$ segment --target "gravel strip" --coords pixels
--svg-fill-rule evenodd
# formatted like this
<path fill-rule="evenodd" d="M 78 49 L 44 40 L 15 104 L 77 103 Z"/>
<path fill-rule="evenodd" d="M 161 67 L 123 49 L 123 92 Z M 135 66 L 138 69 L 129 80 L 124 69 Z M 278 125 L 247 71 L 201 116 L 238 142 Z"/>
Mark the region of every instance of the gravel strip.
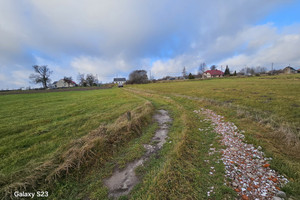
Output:
<path fill-rule="evenodd" d="M 224 117 L 216 114 L 212 110 L 202 108 L 202 109 L 193 111 L 198 114 L 200 113 L 205 115 L 212 123 L 214 127 L 214 131 L 222 136 L 221 143 L 227 147 L 221 150 L 222 156 L 222 160 L 225 166 L 225 176 L 231 180 L 231 182 L 227 184 L 234 188 L 234 189 L 243 200 L 252 199 L 258 200 L 265 199 L 275 199 L 278 197 L 285 198 L 285 193 L 280 191 L 280 188 L 289 181 L 283 176 L 279 175 L 276 171 L 271 169 L 269 162 L 273 158 L 265 158 L 260 146 L 256 149 L 252 144 L 247 144 L 243 142 L 244 138 L 243 131 L 239 131 L 237 127 L 232 123 L 224 121 Z"/>

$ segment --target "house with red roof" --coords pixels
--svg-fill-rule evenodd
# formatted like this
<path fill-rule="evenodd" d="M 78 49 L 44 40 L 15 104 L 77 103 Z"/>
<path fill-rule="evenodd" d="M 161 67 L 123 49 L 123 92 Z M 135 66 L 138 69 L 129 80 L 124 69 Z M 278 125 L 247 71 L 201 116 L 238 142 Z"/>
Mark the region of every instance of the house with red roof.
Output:
<path fill-rule="evenodd" d="M 224 73 L 222 71 L 218 70 L 208 70 L 204 72 L 203 75 L 205 78 L 221 77 L 223 77 Z"/>

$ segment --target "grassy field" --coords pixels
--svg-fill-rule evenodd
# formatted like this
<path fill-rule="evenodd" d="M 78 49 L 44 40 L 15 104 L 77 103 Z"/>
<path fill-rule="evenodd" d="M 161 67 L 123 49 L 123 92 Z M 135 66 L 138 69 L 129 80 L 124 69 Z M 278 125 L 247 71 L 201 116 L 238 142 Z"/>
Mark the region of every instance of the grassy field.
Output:
<path fill-rule="evenodd" d="M 277 133 L 272 135 L 289 147 L 295 154 L 300 151 L 300 93 L 300 75 L 281 75 L 279 76 L 271 76 L 240 78 L 234 78 L 203 80 L 186 81 L 161 83 L 157 84 L 139 85 L 133 86 L 136 88 L 159 94 L 186 97 L 191 99 L 195 99 L 209 101 L 217 105 L 224 104 L 230 109 L 235 109 L 240 117 L 245 116 L 266 126 L 273 129 Z"/>
<path fill-rule="evenodd" d="M 300 135 L 300 75 L 286 75 L 284 76 L 256 77 L 242 78 L 235 78 L 204 80 L 198 80 L 175 82 L 171 82 L 132 86 L 135 91 L 146 92 L 152 94 L 157 94 L 182 102 L 179 104 L 195 105 L 194 109 L 202 107 L 209 108 L 222 115 L 229 121 L 234 122 L 241 130 L 245 130 L 246 140 L 251 143 L 262 146 L 266 155 L 273 158 L 271 165 L 272 168 L 287 176 L 291 182 L 282 189 L 296 198 L 300 198 L 300 145 L 299 141 Z"/>
<path fill-rule="evenodd" d="M 300 124 L 300 75 L 283 75 L 281 76 L 267 76 L 261 77 L 239 78 L 214 79 L 201 81 L 197 80 L 192 81 L 170 82 L 157 84 L 135 85 L 136 88 L 145 89 L 155 91 L 155 93 L 164 94 L 177 94 L 186 95 L 194 97 L 204 98 L 217 100 L 221 102 L 226 102 L 235 104 L 245 106 L 251 109 L 255 109 L 281 118 L 288 122 L 295 123 L 299 128 Z"/>
<path fill-rule="evenodd" d="M 78 171 L 67 176 L 56 179 L 53 187 L 41 184 L 38 188 L 50 191 L 50 199 L 107 199 L 108 190 L 103 184 L 103 179 L 110 176 L 116 167 L 122 168 L 129 162 L 141 157 L 145 151 L 143 144 L 149 143 L 157 127 L 156 123 L 143 123 L 134 117 L 129 123 L 123 114 L 131 110 L 133 115 L 144 112 L 143 116 L 152 114 L 154 109 L 166 109 L 174 120 L 170 127 L 168 140 L 161 151 L 136 171 L 140 176 L 141 181 L 128 196 L 120 197 L 124 199 L 232 199 L 237 196 L 231 187 L 224 185 L 224 166 L 221 162 L 217 162 L 221 155 L 217 153 L 209 157 L 209 148 L 221 149 L 219 138 L 209 122 L 200 120 L 204 116 L 196 116 L 192 110 L 203 108 L 208 108 L 225 117 L 226 121 L 234 122 L 240 130 L 245 130 L 246 140 L 256 146 L 261 145 L 267 157 L 272 157 L 271 167 L 287 177 L 291 182 L 281 189 L 295 199 L 300 199 L 300 152 L 299 148 L 300 106 L 300 75 L 289 76 L 272 76 L 241 78 L 234 78 L 157 83 L 141 85 L 128 85 L 121 89 L 116 88 L 105 90 L 83 91 L 55 93 L 28 94 L 0 96 L 0 125 L 1 141 L 0 153 L 2 161 L 0 165 L 0 181 L 0 186 L 5 187 L 9 182 L 9 177 L 14 176 L 18 182 L 18 175 L 38 166 L 58 155 L 74 156 L 79 143 L 83 143 L 88 145 L 79 145 L 81 149 L 88 148 L 91 142 L 94 146 L 93 153 L 99 155 L 94 157 L 98 162 L 92 165 L 82 165 Z M 105 137 L 97 132 L 103 130 L 98 128 L 102 124 L 106 132 Z M 208 175 L 211 165 L 216 169 L 214 176 Z M 209 198 L 206 193 L 214 186 L 214 192 Z M 198 128 L 202 127 L 207 130 L 205 134 L 200 134 Z M 136 127 L 135 131 L 129 128 Z"/>
<path fill-rule="evenodd" d="M 34 94 L 8 95 L 0 95 L 0 141 L 1 145 L 0 150 L 1 159 L 0 166 L 0 172 L 2 185 L 13 182 L 18 182 L 20 178 L 30 174 L 32 169 L 39 167 L 40 165 L 65 151 L 67 146 L 73 141 L 84 136 L 92 130 L 96 129 L 101 124 L 108 124 L 114 121 L 122 114 L 144 103 L 145 101 L 117 89 L 112 89 L 108 90 L 81 91 L 71 92 L 44 93 Z"/>
<path fill-rule="evenodd" d="M 138 168 L 136 172 L 140 175 L 141 183 L 136 186 L 129 196 L 123 196 L 119 199 L 207 199 L 207 193 L 213 185 L 215 188 L 215 192 L 212 196 L 213 199 L 223 199 L 223 197 L 234 198 L 236 195 L 232 189 L 224 185 L 223 181 L 224 177 L 224 167 L 222 163 L 216 162 L 220 155 L 209 156 L 209 148 L 213 147 L 221 149 L 217 136 L 212 130 L 209 123 L 204 122 L 200 122 L 196 116 L 191 114 L 196 104 L 184 99 L 173 99 L 158 95 L 137 91 L 130 91 L 130 93 L 137 95 L 151 102 L 156 109 L 167 109 L 174 120 L 170 128 L 169 137 L 161 152 L 157 155 L 154 155 L 145 165 Z M 143 129 L 143 135 L 133 140 L 122 147 L 120 151 L 105 164 L 95 168 L 79 181 L 74 177 L 70 177 L 66 180 L 60 182 L 55 190 L 52 194 L 51 198 L 56 199 L 83 199 L 87 198 L 94 199 L 108 199 L 108 193 L 107 189 L 103 184 L 103 179 L 109 176 L 113 173 L 115 166 L 122 167 L 127 163 L 143 155 L 144 151 L 143 144 L 148 144 L 154 133 L 156 126 L 155 123 Z M 210 165 L 208 166 L 205 160 L 209 160 L 216 169 L 216 173 L 214 177 L 209 175 Z M 198 134 L 198 127 L 206 127 L 210 130 L 208 135 L 202 135 Z M 214 144 L 210 147 L 208 144 Z"/>

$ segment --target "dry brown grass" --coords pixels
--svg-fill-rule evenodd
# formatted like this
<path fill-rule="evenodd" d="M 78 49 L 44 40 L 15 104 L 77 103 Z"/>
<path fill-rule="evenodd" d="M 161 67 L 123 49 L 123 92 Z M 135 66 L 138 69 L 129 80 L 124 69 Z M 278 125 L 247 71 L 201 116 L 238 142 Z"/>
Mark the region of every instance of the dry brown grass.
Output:
<path fill-rule="evenodd" d="M 268 136 L 274 140 L 280 146 L 285 146 L 282 150 L 286 152 L 286 154 L 294 157 L 299 158 L 300 154 L 300 136 L 299 127 L 294 123 L 290 122 L 286 122 L 286 120 L 280 118 L 267 112 L 260 111 L 260 110 L 239 105 L 236 105 L 230 102 L 218 101 L 218 100 L 201 97 L 195 97 L 186 95 L 182 95 L 174 93 L 170 94 L 175 96 L 203 102 L 203 103 L 207 103 L 216 106 L 224 107 L 235 111 L 238 118 L 245 118 L 250 119 L 269 129 L 270 129 Z M 130 89 L 127 88 L 128 91 L 134 92 L 138 94 L 143 94 L 147 93 L 149 95 L 154 95 L 155 91 L 143 89 L 140 88 Z"/>
<path fill-rule="evenodd" d="M 114 123 L 107 125 L 102 125 L 85 136 L 72 142 L 68 147 L 66 151 L 56 156 L 56 158 L 43 163 L 38 167 L 25 174 L 30 174 L 17 180 L 21 180 L 17 182 L 12 181 L 0 191 L 0 195 L 5 197 L 3 199 L 12 197 L 14 191 L 24 191 L 30 189 L 35 189 L 46 184 L 48 188 L 56 180 L 77 172 L 77 175 L 84 172 L 90 166 L 97 164 L 102 164 L 108 160 L 118 149 L 121 145 L 140 134 L 143 126 L 144 126 L 151 121 L 151 117 L 154 111 L 154 107 L 150 102 L 146 102 L 143 106 L 137 108 L 131 111 L 131 118 L 129 121 L 126 113 L 118 118 Z"/>
<path fill-rule="evenodd" d="M 215 106 L 219 106 L 226 107 L 236 112 L 237 117 L 242 118 L 248 118 L 272 130 L 268 136 L 275 139 L 279 143 L 289 149 L 289 154 L 299 157 L 300 153 L 300 134 L 298 129 L 295 124 L 286 122 L 286 121 L 268 113 L 253 109 L 250 110 L 249 108 L 242 106 L 233 104 L 229 102 L 223 102 L 211 99 L 205 98 L 201 98 L 184 95 L 172 94 L 175 96 L 186 98 L 193 100 L 201 101 L 209 103 Z"/>

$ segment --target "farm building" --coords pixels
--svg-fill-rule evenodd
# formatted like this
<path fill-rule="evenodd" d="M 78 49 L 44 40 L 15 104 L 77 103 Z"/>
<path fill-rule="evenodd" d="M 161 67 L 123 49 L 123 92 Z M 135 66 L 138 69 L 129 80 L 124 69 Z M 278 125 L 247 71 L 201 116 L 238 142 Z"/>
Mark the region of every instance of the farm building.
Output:
<path fill-rule="evenodd" d="M 283 73 L 287 74 L 291 74 L 298 73 L 296 72 L 298 71 L 293 68 L 289 66 L 288 66 L 283 69 Z"/>
<path fill-rule="evenodd" d="M 53 87 L 56 88 L 71 87 L 75 87 L 76 85 L 77 84 L 73 81 L 67 81 L 63 79 L 61 79 L 58 81 L 53 82 Z"/>
<path fill-rule="evenodd" d="M 218 70 L 208 70 L 203 73 L 203 77 L 208 78 L 219 77 L 223 77 L 224 73 L 222 71 Z"/>
<path fill-rule="evenodd" d="M 121 84 L 122 85 L 126 82 L 126 78 L 114 78 L 113 82 L 116 84 Z"/>

